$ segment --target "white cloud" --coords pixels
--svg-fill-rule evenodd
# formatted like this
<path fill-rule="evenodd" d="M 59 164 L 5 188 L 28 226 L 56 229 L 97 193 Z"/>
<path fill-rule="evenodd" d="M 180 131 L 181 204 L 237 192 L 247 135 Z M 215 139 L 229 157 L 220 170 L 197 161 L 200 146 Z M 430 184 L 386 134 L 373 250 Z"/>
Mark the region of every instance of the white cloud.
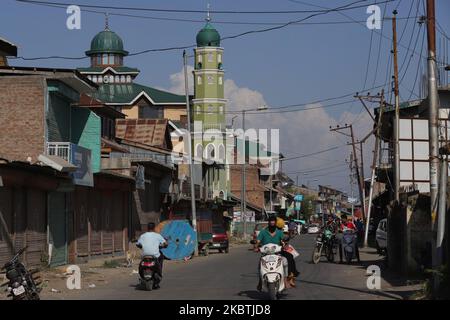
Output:
<path fill-rule="evenodd" d="M 171 87 L 167 89 L 163 90 L 167 90 L 176 94 L 184 95 L 185 93 L 185 83 L 184 70 L 182 69 L 181 71 L 174 74 L 170 75 L 170 79 Z M 188 86 L 189 94 L 193 94 L 194 89 L 193 88 L 193 80 L 192 73 L 194 69 L 193 66 L 188 65 L 187 67 L 188 81 Z"/>
<path fill-rule="evenodd" d="M 280 150 L 287 157 L 313 153 L 331 147 L 346 144 L 351 139 L 336 132 L 329 132 L 330 126 L 334 127 L 338 124 L 351 123 L 356 119 L 354 126 L 355 139 L 362 139 L 373 127 L 373 122 L 366 112 L 362 109 L 363 114 L 359 115 L 360 107 L 355 107 L 356 113 L 346 111 L 342 112 L 337 119 L 328 113 L 328 109 L 322 108 L 320 104 L 307 105 L 306 108 L 316 107 L 310 110 L 297 112 L 278 112 L 270 113 L 270 105 L 268 112 L 252 115 L 247 113 L 246 122 L 246 128 L 265 129 L 279 129 L 280 139 Z M 351 150 L 351 146 L 344 146 L 335 150 L 313 156 L 287 161 L 283 165 L 284 172 L 307 171 L 311 169 L 333 167 L 328 170 L 324 170 L 311 172 L 307 175 L 299 174 L 299 182 L 306 184 L 308 180 L 319 179 L 320 181 L 311 183 L 311 185 L 326 184 L 349 191 L 349 169 L 345 162 L 349 157 Z M 239 111 L 243 109 L 253 109 L 267 104 L 261 92 L 245 87 L 240 87 L 233 79 L 226 79 L 225 84 L 225 96 L 228 100 L 227 111 Z M 170 76 L 171 87 L 167 90 L 175 93 L 184 94 L 184 78 L 183 69 L 181 71 Z M 373 135 L 364 146 L 365 178 L 370 177 L 369 169 L 372 161 Z M 193 93 L 192 80 L 192 73 L 193 67 L 188 67 L 190 93 Z M 241 117 L 239 113 L 234 123 L 235 128 L 241 127 Z M 233 114 L 228 117 L 229 124 Z M 291 174 L 295 181 L 296 174 Z M 357 189 L 355 185 L 354 190 L 357 196 Z"/>

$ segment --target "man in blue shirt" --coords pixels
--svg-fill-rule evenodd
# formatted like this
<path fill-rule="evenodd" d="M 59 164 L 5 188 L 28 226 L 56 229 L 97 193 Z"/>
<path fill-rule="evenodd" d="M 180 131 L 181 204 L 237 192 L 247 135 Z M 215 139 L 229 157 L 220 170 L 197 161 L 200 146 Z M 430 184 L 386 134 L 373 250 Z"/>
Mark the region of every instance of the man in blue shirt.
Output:
<path fill-rule="evenodd" d="M 155 223 L 151 222 L 148 225 L 148 232 L 141 235 L 136 244 L 136 246 L 142 249 L 142 257 L 147 256 L 153 256 L 158 259 L 159 269 L 159 273 L 162 278 L 162 271 L 164 256 L 160 252 L 160 248 L 164 248 L 168 246 L 167 242 L 159 233 L 155 232 Z"/>

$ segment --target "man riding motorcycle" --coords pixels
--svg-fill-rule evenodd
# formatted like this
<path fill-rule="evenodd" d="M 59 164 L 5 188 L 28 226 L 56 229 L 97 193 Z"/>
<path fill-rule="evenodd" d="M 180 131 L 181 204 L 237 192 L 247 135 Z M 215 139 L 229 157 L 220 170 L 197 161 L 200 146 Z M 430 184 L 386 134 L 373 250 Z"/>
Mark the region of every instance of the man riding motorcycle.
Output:
<path fill-rule="evenodd" d="M 268 220 L 268 227 L 261 230 L 257 237 L 257 241 L 255 249 L 255 252 L 258 252 L 258 247 L 271 243 L 283 246 L 285 245 L 285 242 L 283 241 L 284 235 L 283 231 L 277 228 L 277 217 L 271 216 Z M 288 263 L 288 259 L 292 258 L 294 260 L 292 255 L 288 252 L 282 251 L 281 253 L 284 272 L 286 276 L 289 275 L 289 277 L 285 277 L 285 284 L 286 288 L 295 287 L 295 282 L 294 278 L 290 275 L 288 265 L 293 263 Z M 257 288 L 258 292 L 262 290 L 262 282 L 260 277 Z M 258 262 L 258 275 L 259 273 L 260 264 Z M 294 262 L 294 271 L 295 269 L 295 260 Z"/>
<path fill-rule="evenodd" d="M 157 258 L 158 266 L 158 273 L 162 278 L 162 271 L 164 256 L 160 253 L 160 248 L 164 248 L 168 246 L 167 242 L 159 233 L 155 232 L 155 223 L 151 222 L 147 226 L 149 231 L 141 235 L 136 244 L 138 248 L 142 249 L 142 257 L 147 256 L 153 256 Z M 141 265 L 139 265 L 139 273 L 142 278 L 143 276 L 143 271 Z M 160 284 L 156 284 L 153 289 L 158 289 Z"/>

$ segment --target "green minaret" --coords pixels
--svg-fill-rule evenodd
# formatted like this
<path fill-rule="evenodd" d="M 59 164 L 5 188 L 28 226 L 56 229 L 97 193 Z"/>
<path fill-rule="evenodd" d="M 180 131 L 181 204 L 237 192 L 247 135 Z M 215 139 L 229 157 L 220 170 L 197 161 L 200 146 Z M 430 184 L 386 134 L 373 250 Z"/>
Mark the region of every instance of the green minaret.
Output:
<path fill-rule="evenodd" d="M 220 35 L 210 22 L 209 14 L 208 13 L 207 23 L 198 33 L 196 38 L 197 46 L 194 50 L 195 58 L 195 67 L 193 72 L 194 78 L 194 98 L 192 101 L 192 121 L 202 123 L 203 131 L 214 129 L 222 137 L 216 141 L 208 141 L 208 138 L 200 144 L 197 140 L 193 143 L 194 150 L 194 154 L 198 156 L 203 149 L 203 154 L 211 154 L 210 150 L 214 148 L 214 156 L 217 161 L 215 164 L 207 169 L 206 177 L 209 187 L 209 191 L 213 193 L 214 197 L 227 198 L 227 181 L 225 166 L 224 166 L 226 146 L 225 140 L 226 124 L 226 100 L 224 96 L 223 48 L 220 47 Z"/>

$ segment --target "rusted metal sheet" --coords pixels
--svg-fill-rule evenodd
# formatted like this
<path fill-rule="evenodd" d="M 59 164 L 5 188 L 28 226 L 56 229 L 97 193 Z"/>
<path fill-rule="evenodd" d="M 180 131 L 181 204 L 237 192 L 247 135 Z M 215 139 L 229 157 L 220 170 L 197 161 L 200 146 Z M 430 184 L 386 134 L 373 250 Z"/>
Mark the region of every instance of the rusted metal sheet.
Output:
<path fill-rule="evenodd" d="M 117 138 L 140 143 L 152 146 L 164 147 L 165 143 L 168 123 L 168 119 L 117 119 L 116 122 L 116 136 Z"/>
<path fill-rule="evenodd" d="M 113 197 L 114 211 L 112 212 L 113 216 L 112 219 L 113 223 L 114 237 L 114 250 L 115 252 L 119 251 L 123 251 L 123 231 L 122 233 L 123 227 L 123 207 L 122 200 L 120 192 L 115 192 L 113 193 Z"/>
<path fill-rule="evenodd" d="M 0 266 L 1 266 L 8 261 L 8 257 L 10 257 L 14 249 L 13 246 L 12 231 L 13 233 L 12 224 L 13 209 L 12 196 L 12 192 L 11 188 L 0 187 L 0 192 Z"/>
<path fill-rule="evenodd" d="M 33 189 L 27 189 L 27 218 L 26 241 L 27 247 L 26 262 L 30 265 L 39 265 L 42 261 L 43 256 L 46 254 L 47 241 L 46 218 L 46 192 Z"/>
<path fill-rule="evenodd" d="M 100 192 L 97 190 L 92 190 L 89 193 L 89 214 L 90 230 L 89 234 L 90 242 L 90 254 L 102 254 L 101 241 L 101 203 Z"/>
<path fill-rule="evenodd" d="M 112 210 L 112 192 L 108 191 L 101 191 L 102 207 L 102 212 L 101 216 L 102 220 L 102 233 L 103 253 L 109 253 L 113 252 L 113 241 L 112 224 L 111 220 Z"/>
<path fill-rule="evenodd" d="M 212 233 L 212 220 L 201 220 L 197 219 L 197 231 L 200 233 Z"/>

